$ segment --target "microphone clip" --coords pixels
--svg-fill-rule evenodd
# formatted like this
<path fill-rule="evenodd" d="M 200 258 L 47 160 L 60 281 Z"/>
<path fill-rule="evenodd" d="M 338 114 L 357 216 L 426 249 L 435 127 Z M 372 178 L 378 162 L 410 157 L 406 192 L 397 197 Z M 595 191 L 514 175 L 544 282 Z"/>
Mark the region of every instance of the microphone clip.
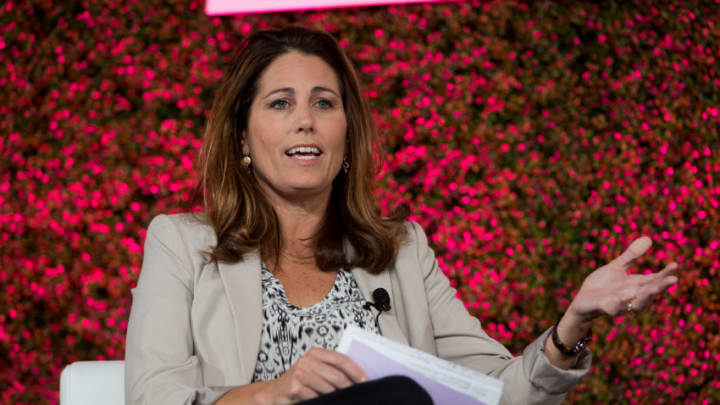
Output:
<path fill-rule="evenodd" d="M 363 308 L 366 309 L 373 307 L 380 313 L 388 311 L 391 309 L 390 301 L 390 297 L 387 291 L 383 288 L 376 288 L 372 294 L 373 298 L 373 302 L 366 302 Z"/>

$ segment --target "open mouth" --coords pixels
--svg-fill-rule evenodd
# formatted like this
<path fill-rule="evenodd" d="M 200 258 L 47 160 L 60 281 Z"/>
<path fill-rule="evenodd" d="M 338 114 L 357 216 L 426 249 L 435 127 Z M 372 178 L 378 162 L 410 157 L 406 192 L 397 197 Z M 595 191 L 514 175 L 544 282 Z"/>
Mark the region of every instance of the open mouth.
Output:
<path fill-rule="evenodd" d="M 285 154 L 290 157 L 307 160 L 315 158 L 321 155 L 322 151 L 318 147 L 314 146 L 295 146 L 285 151 Z"/>

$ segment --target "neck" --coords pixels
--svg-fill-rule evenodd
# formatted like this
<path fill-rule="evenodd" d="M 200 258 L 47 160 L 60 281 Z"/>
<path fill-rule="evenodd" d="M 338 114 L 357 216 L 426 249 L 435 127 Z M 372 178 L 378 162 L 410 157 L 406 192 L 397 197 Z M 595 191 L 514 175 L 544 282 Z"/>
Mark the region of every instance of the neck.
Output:
<path fill-rule="evenodd" d="M 330 197 L 330 190 L 321 193 L 301 195 L 293 198 L 284 198 L 278 194 L 269 190 L 266 194 L 278 217 L 281 234 L 281 254 L 288 258 L 305 261 L 314 256 L 315 252 L 315 242 L 314 238 L 324 221 Z"/>

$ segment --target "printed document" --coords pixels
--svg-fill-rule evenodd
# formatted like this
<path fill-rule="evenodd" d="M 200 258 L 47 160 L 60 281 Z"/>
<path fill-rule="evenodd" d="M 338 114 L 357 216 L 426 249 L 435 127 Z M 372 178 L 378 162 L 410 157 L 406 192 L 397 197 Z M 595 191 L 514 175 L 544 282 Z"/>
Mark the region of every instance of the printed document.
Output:
<path fill-rule="evenodd" d="M 503 383 L 499 380 L 442 359 L 424 352 L 393 341 L 387 338 L 366 331 L 351 324 L 344 333 L 340 343 L 336 350 L 347 355 L 363 369 L 372 380 L 393 375 L 403 375 L 411 378 L 427 391 L 435 404 L 470 405 L 495 405 L 499 403 L 502 392 Z"/>

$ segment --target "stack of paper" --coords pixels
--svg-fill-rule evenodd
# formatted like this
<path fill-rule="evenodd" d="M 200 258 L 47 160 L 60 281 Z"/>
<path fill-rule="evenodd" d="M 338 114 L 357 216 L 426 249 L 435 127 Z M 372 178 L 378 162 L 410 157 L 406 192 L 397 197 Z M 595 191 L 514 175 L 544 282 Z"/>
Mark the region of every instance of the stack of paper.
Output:
<path fill-rule="evenodd" d="M 429 354 L 366 331 L 351 324 L 346 330 L 336 350 L 347 355 L 363 369 L 372 380 L 393 375 L 400 375 L 410 377 L 426 390 L 437 405 L 449 404 L 456 405 L 498 405 L 501 396 L 503 383 L 499 380 L 436 357 Z"/>

